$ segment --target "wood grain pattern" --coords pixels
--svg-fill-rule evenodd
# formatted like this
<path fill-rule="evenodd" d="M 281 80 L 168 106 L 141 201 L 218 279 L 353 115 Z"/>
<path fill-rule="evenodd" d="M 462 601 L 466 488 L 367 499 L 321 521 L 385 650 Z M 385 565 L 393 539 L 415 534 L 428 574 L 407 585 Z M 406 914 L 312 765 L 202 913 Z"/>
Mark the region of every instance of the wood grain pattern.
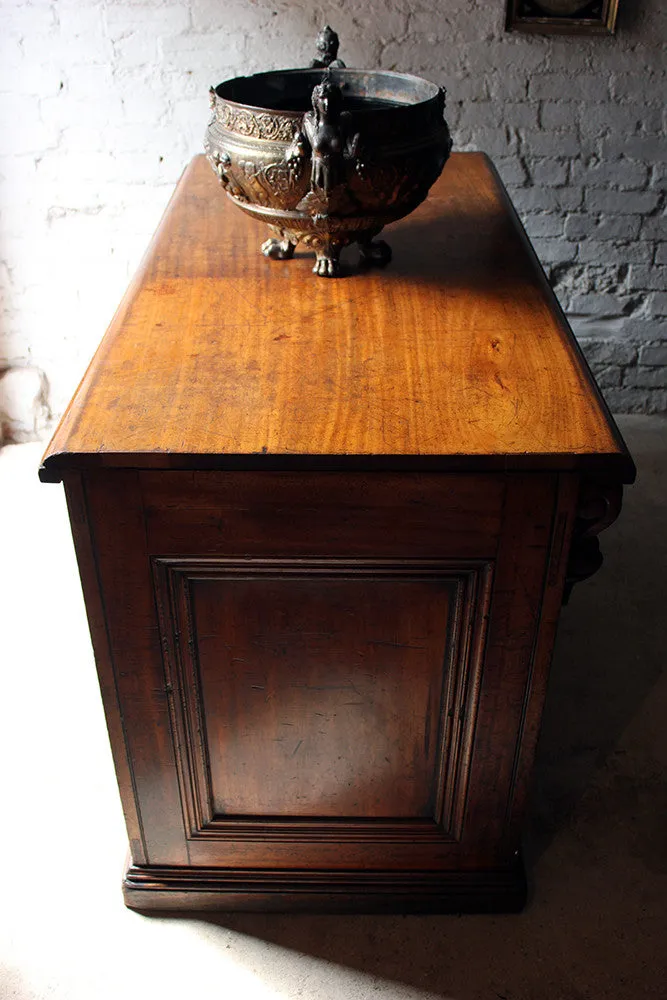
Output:
<path fill-rule="evenodd" d="M 432 817 L 435 806 L 435 781 L 446 643 L 450 629 L 452 588 L 443 581 L 406 581 L 377 578 L 291 577 L 284 573 L 272 579 L 194 580 L 190 588 L 198 655 L 204 724 L 207 732 L 214 812 L 219 815 L 382 817 Z"/>
<path fill-rule="evenodd" d="M 522 712 L 517 734 L 515 756 L 507 805 L 505 827 L 502 841 L 510 851 L 519 841 L 540 726 L 563 592 L 563 582 L 574 524 L 578 484 L 576 476 L 565 474 L 558 477 L 557 491 L 555 495 L 549 558 L 534 636 L 533 650 L 524 695 Z"/>
<path fill-rule="evenodd" d="M 261 872 L 237 871 L 206 867 L 152 867 L 128 866 L 123 885 L 124 900 L 129 907 L 149 912 L 166 910 L 187 911 L 241 910 L 269 912 L 274 911 L 444 913 L 480 912 L 512 912 L 522 909 L 526 898 L 526 882 L 518 856 L 512 865 L 494 870 L 474 871 L 360 871 L 334 872 L 266 870 Z"/>
<path fill-rule="evenodd" d="M 98 573 L 94 538 L 89 516 L 85 484 L 80 473 L 70 472 L 65 475 L 65 488 L 68 511 L 80 575 L 111 747 L 129 841 L 131 859 L 136 864 L 145 864 L 148 859 L 137 798 L 132 759 L 128 751 L 127 736 L 120 699 L 103 595 Z"/>
<path fill-rule="evenodd" d="M 508 477 L 504 524 L 498 552 L 483 682 L 483 692 L 478 715 L 465 828 L 475 840 L 480 853 L 499 863 L 518 847 L 518 841 L 507 845 L 506 827 L 518 774 L 517 763 L 527 704 L 530 700 L 535 666 L 535 644 L 541 620 L 542 600 L 553 536 L 558 529 L 556 514 L 557 476 Z M 524 763 L 533 756 L 526 753 L 522 759 Z"/>
<path fill-rule="evenodd" d="M 309 825 L 293 821 L 299 817 L 363 818 L 371 821 L 366 835 L 381 836 L 378 818 L 419 820 L 410 826 L 411 840 L 431 831 L 419 819 L 428 818 L 445 832 L 457 837 L 464 807 L 492 576 L 490 566 L 426 560 L 283 560 L 157 559 L 154 567 L 166 668 L 174 704 L 174 722 L 184 805 L 191 837 L 204 833 L 233 839 L 257 836 L 257 817 L 262 817 L 261 836 L 286 837 L 288 817 L 292 835 L 308 836 Z M 339 822 L 333 829 L 321 823 L 310 837 L 345 839 Z M 395 839 L 398 829 L 390 822 L 384 831 Z M 365 824 L 358 822 L 350 825 L 358 836 Z"/>
<path fill-rule="evenodd" d="M 432 473 L 405 474 L 389 473 L 238 472 L 218 473 L 141 472 L 139 478 L 144 506 L 148 545 L 154 553 L 164 555 L 312 556 L 317 555 L 364 556 L 435 556 L 485 558 L 495 553 L 501 529 L 506 480 L 501 476 L 460 476 Z"/>
<path fill-rule="evenodd" d="M 571 541 L 585 542 L 614 517 L 620 503 L 620 480 L 631 481 L 635 469 L 488 160 L 477 153 L 454 156 L 425 206 L 389 231 L 395 259 L 386 272 L 354 272 L 334 283 L 313 279 L 308 258 L 269 263 L 257 253 L 262 229 L 227 204 L 203 158 L 195 158 L 181 181 L 156 238 L 45 457 L 44 480 L 64 480 L 132 851 L 123 891 L 129 906 L 150 909 L 189 908 L 419 910 L 514 909 L 526 898 L 519 856 L 521 824 Z"/>
<path fill-rule="evenodd" d="M 533 696 L 533 667 L 542 596 L 554 537 L 563 541 L 556 516 L 557 476 L 525 474 L 490 477 L 429 474 L 136 473 L 118 470 L 85 474 L 86 492 L 117 692 L 125 729 L 121 736 L 133 766 L 134 786 L 122 791 L 141 816 L 148 864 L 223 868 L 415 871 L 495 870 L 514 862 L 516 838 L 508 845 L 507 822 L 515 823 L 514 787 L 523 786 L 532 755 L 532 741 L 518 759 L 522 727 L 536 725 L 540 701 Z M 251 804 L 241 802 L 244 789 L 232 780 L 237 813 L 224 814 L 225 763 L 222 759 L 209 770 L 198 746 L 203 734 L 210 760 L 243 715 L 231 717 L 224 700 L 244 698 L 247 685 L 242 669 L 219 673 L 228 646 L 249 649 L 256 668 L 274 671 L 281 710 L 292 711 L 284 690 L 291 676 L 341 679 L 339 664 L 358 665 L 359 640 L 369 628 L 410 630 L 409 619 L 435 629 L 434 616 L 455 618 L 455 651 L 445 666 L 435 634 L 428 644 L 447 689 L 439 709 L 440 755 L 415 760 L 412 791 L 406 791 L 409 748 L 396 772 L 411 814 L 402 812 L 389 785 L 370 797 L 359 787 L 363 802 L 356 813 L 347 800 L 340 814 L 321 815 L 317 797 L 332 779 L 338 796 L 350 795 L 336 770 L 338 752 L 321 755 L 318 783 L 306 777 L 307 807 L 300 813 L 293 796 L 277 816 L 263 806 L 260 773 L 248 778 Z M 376 694 L 385 717 L 381 727 L 400 748 L 417 747 L 425 733 L 424 685 L 437 684 L 435 664 L 423 666 L 414 650 L 409 655 L 416 693 Z M 271 643 L 280 644 L 282 634 L 275 615 L 301 615 L 304 605 L 310 617 L 325 616 L 336 637 L 325 644 L 307 642 L 300 628 L 289 657 L 272 666 Z M 234 609 L 233 589 L 219 591 L 221 567 L 229 578 L 273 580 L 271 594 L 261 594 L 264 612 L 256 621 Z M 323 580 L 361 581 L 365 611 L 351 628 L 339 596 L 323 594 Z M 338 722 L 332 738 L 374 751 L 366 714 Z M 278 781 L 287 774 L 278 748 L 274 760 L 253 723 L 263 767 Z M 380 590 L 390 578 L 396 610 L 379 612 L 363 575 Z M 446 578 L 450 571 L 464 586 L 445 601 L 429 581 Z M 400 574 L 419 563 L 417 593 L 401 591 Z M 398 657 L 389 661 L 385 679 L 392 685 L 409 666 Z M 430 817 L 421 808 L 428 784 L 440 794 Z M 467 566 L 488 566 L 478 583 L 464 583 Z M 187 609 L 186 580 L 195 580 L 194 614 Z M 294 593 L 296 581 L 310 574 L 312 592 Z M 256 528 L 255 548 L 247 552 L 248 523 Z M 216 532 L 223 541 L 216 554 L 206 551 Z M 340 504 L 337 525 L 330 540 L 331 510 Z M 374 684 L 381 688 L 385 672 L 376 664 Z M 267 648 L 253 655 L 255 632 Z M 555 572 L 555 594 L 562 584 L 563 565 Z M 461 537 L 476 555 L 461 556 Z M 301 509 L 312 511 L 307 523 L 298 517 Z M 411 716 L 407 728 L 399 720 L 405 710 Z M 159 530 L 150 527 L 159 506 Z M 208 634 L 215 636 L 213 650 L 206 648 Z M 173 583 L 158 581 L 166 571 Z M 221 679 L 223 699 L 215 693 Z"/>
<path fill-rule="evenodd" d="M 226 201 L 205 158 L 197 156 L 184 174 L 146 258 L 44 457 L 43 479 L 59 479 L 64 468 L 101 466 L 141 468 L 238 467 L 276 468 L 339 467 L 370 459 L 388 468 L 523 468 L 584 469 L 632 479 L 635 470 L 490 163 L 482 154 L 455 154 L 424 205 L 388 231 L 395 257 L 386 271 L 357 272 L 332 282 L 313 279 L 310 256 L 287 262 L 267 262 L 257 250 L 265 232 Z"/>
<path fill-rule="evenodd" d="M 165 864 L 188 864 L 190 860 L 186 844 L 171 732 L 169 709 L 155 609 L 151 570 L 147 552 L 142 504 L 137 472 L 117 471 L 111 483 L 104 473 L 85 476 L 85 491 L 98 581 L 104 604 L 104 616 L 115 689 L 104 683 L 102 691 L 108 718 L 114 710 L 114 696 L 119 700 L 124 750 L 132 764 L 133 789 L 120 785 L 126 810 L 136 810 L 140 818 L 145 856 L 148 862 L 158 859 Z M 104 678 L 105 663 L 98 660 L 99 674 Z M 117 742 L 120 755 L 120 732 L 110 733 Z M 77 544 L 77 553 L 81 564 L 82 550 Z"/>

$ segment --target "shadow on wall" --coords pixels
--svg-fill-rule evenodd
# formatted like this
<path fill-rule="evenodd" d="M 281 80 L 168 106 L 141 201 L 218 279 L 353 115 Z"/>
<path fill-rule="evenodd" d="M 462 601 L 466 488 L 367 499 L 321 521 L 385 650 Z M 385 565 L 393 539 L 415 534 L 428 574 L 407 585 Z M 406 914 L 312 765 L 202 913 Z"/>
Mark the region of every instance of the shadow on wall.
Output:
<path fill-rule="evenodd" d="M 42 439 L 51 425 L 53 415 L 50 404 L 50 386 L 46 374 L 39 368 L 29 365 L 17 351 L 17 345 L 12 342 L 11 332 L 4 329 L 4 321 L 12 306 L 11 271 L 0 242 L 0 447 Z M 4 316 L 2 306 L 7 310 Z"/>
<path fill-rule="evenodd" d="M 645 14 L 642 10 L 642 4 L 625 2 L 620 4 L 617 16 L 616 29 L 616 33 L 621 32 L 626 32 L 631 33 L 638 29 L 642 19 Z"/>
<path fill-rule="evenodd" d="M 49 404 L 49 385 L 47 377 L 41 370 L 25 365 L 18 365 L 11 367 L 0 368 L 0 446 L 11 443 L 21 443 L 38 439 L 44 435 L 49 426 L 52 416 Z"/>

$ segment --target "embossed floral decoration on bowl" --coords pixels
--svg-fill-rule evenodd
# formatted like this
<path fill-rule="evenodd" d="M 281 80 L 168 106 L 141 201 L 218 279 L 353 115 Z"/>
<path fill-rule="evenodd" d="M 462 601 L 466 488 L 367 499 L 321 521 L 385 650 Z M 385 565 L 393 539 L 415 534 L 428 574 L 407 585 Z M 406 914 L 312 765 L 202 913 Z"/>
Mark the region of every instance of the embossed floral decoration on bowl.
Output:
<path fill-rule="evenodd" d="M 241 209 L 268 224 L 273 236 L 263 243 L 262 252 L 271 259 L 289 259 L 300 242 L 316 252 L 315 273 L 329 278 L 338 275 L 341 248 L 357 241 L 364 261 L 385 264 L 392 255 L 387 243 L 374 239 L 387 224 L 407 215 L 422 202 L 442 170 L 451 150 L 451 138 L 444 117 L 444 89 L 418 77 L 391 72 L 347 69 L 337 57 L 337 35 L 326 27 L 318 38 L 318 55 L 309 68 L 268 72 L 228 80 L 211 89 L 212 117 L 205 136 L 205 151 L 228 196 Z"/>

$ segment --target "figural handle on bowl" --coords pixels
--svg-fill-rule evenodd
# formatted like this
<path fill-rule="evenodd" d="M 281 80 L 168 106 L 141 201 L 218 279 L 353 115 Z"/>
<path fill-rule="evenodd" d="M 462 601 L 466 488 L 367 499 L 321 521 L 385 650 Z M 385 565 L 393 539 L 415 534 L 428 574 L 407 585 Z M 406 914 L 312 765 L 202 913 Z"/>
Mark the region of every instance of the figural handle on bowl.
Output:
<path fill-rule="evenodd" d="M 312 108 L 303 116 L 300 129 L 287 153 L 288 159 L 294 155 L 306 156 L 310 152 L 311 168 L 311 179 L 310 190 L 299 206 L 300 210 L 306 210 L 308 214 L 322 216 L 334 211 L 339 213 L 349 206 L 342 204 L 341 199 L 349 202 L 350 194 L 342 189 L 345 184 L 348 169 L 357 169 L 359 165 L 358 153 L 361 137 L 351 128 L 351 116 L 343 110 L 343 97 L 341 89 L 327 72 L 320 83 L 313 88 L 311 99 Z"/>

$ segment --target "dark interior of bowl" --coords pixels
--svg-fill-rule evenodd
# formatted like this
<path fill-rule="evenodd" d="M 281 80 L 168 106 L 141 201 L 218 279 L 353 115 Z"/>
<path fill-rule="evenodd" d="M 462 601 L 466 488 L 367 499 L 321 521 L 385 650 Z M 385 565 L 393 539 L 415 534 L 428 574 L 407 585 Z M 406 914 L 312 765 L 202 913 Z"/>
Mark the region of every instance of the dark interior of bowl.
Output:
<path fill-rule="evenodd" d="M 341 87 L 343 95 L 343 109 L 355 113 L 390 111 L 426 103 L 438 97 L 438 86 L 417 77 L 390 72 L 335 69 L 329 71 L 332 81 Z M 214 88 L 221 98 L 259 110 L 302 114 L 311 109 L 312 89 L 323 80 L 323 70 L 316 69 L 275 71 L 231 79 Z"/>

